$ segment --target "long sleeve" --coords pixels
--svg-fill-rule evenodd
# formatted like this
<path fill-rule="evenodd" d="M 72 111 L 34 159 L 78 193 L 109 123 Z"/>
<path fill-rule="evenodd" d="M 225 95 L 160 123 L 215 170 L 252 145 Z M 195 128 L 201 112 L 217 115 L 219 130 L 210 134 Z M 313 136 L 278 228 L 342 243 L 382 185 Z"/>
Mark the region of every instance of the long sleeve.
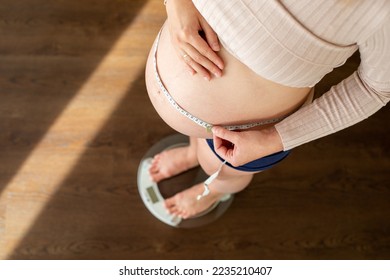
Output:
<path fill-rule="evenodd" d="M 387 104 L 390 98 L 390 0 L 331 1 L 291 0 L 270 0 L 265 1 L 251 0 L 221 1 L 193 0 L 196 7 L 212 27 L 227 50 L 261 77 L 280 84 L 292 87 L 312 87 L 336 67 L 341 65 L 358 49 L 361 56 L 361 64 L 355 73 L 340 83 L 336 85 L 310 105 L 299 110 L 275 126 L 282 140 L 284 149 L 288 150 L 305 143 L 336 132 L 359 122 L 370 116 Z"/>
<path fill-rule="evenodd" d="M 358 42 L 359 50 L 361 57 L 361 63 L 357 71 L 340 83 L 334 86 L 327 92 L 310 105 L 303 108 L 279 123 L 275 126 L 283 142 L 284 150 L 288 150 L 303 144 L 344 129 L 361 121 L 372 115 L 388 103 L 390 99 L 390 17 L 388 17 L 384 25 L 368 38 L 365 38 Z"/>

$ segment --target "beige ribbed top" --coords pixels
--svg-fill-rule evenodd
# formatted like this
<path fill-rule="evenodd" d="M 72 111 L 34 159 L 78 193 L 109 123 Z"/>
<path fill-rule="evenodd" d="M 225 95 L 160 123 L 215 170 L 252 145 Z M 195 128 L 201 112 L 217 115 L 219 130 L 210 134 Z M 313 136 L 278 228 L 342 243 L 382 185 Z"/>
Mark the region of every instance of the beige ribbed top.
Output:
<path fill-rule="evenodd" d="M 328 73 L 345 62 L 358 49 L 361 56 L 361 63 L 356 72 L 309 105 L 303 108 L 275 126 L 281 137 L 285 150 L 287 150 L 355 124 L 376 112 L 390 100 L 390 0 L 384 0 L 228 0 L 193 0 L 194 4 L 216 32 L 225 48 L 259 75 L 275 82 L 294 87 L 312 87 Z"/>

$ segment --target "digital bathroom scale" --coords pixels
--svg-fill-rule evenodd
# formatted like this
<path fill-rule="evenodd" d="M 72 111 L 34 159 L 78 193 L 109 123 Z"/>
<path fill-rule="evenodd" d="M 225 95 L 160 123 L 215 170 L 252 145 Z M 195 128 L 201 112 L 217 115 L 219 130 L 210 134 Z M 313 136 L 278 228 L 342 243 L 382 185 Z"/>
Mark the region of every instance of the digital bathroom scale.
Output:
<path fill-rule="evenodd" d="M 210 208 L 193 218 L 185 219 L 169 214 L 164 206 L 164 199 L 168 198 L 183 190 L 201 182 L 204 182 L 208 177 L 200 167 L 195 168 L 173 177 L 158 183 L 153 182 L 149 174 L 149 170 L 153 157 L 160 152 L 177 147 L 185 146 L 189 145 L 189 137 L 180 134 L 176 134 L 167 137 L 158 142 L 149 149 L 141 161 L 138 170 L 138 178 L 137 176 L 138 189 L 143 202 L 152 215 L 162 222 L 173 227 L 189 228 L 202 226 L 211 223 L 220 217 L 229 207 L 233 200 L 233 195 L 227 195 L 222 198 Z"/>

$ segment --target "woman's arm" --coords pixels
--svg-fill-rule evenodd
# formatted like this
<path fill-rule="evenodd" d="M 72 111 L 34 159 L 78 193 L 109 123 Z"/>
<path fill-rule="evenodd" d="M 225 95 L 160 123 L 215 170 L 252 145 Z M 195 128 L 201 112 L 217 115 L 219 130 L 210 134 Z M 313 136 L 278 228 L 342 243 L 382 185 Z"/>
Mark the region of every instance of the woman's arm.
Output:
<path fill-rule="evenodd" d="M 273 127 L 257 131 L 231 132 L 219 127 L 215 128 L 214 139 L 217 143 L 216 151 L 222 158 L 226 159 L 232 164 L 237 166 L 267 155 L 283 150 L 289 150 L 300 145 L 339 131 L 359 122 L 372 115 L 389 102 L 390 96 L 390 17 L 383 27 L 363 42 L 358 42 L 361 56 L 361 63 L 358 70 L 312 103 L 293 114 Z"/>
<path fill-rule="evenodd" d="M 191 74 L 198 73 L 209 81 L 213 75 L 217 77 L 222 76 L 222 71 L 224 67 L 224 63 L 217 53 L 220 49 L 218 38 L 216 34 L 195 7 L 191 0 L 169 0 L 165 1 L 168 18 L 168 24 L 172 43 L 175 48 L 177 54 L 186 66 Z"/>
<path fill-rule="evenodd" d="M 361 59 L 361 63 L 357 71 L 337 85 L 333 87 L 326 93 L 316 100 L 309 106 L 305 107 L 275 126 L 282 140 L 285 151 L 291 149 L 305 143 L 333 133 L 355 124 L 367 118 L 372 115 L 389 102 L 390 96 L 390 16 L 387 21 L 380 30 L 376 31 L 372 36 L 362 42 L 358 42 Z"/>

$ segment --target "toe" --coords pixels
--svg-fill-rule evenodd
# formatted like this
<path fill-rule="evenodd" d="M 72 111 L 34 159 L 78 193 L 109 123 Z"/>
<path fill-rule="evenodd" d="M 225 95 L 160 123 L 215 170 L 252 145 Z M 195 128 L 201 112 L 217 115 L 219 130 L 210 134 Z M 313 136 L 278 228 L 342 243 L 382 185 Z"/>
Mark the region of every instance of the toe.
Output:
<path fill-rule="evenodd" d="M 157 167 L 151 166 L 149 169 L 149 173 L 152 174 L 158 173 L 158 171 L 159 171 Z"/>
<path fill-rule="evenodd" d="M 165 199 L 164 203 L 165 207 L 165 208 L 169 209 L 175 206 L 176 206 L 175 200 L 172 196 L 171 198 Z"/>
<path fill-rule="evenodd" d="M 164 205 L 165 203 L 165 207 L 168 213 L 174 215 L 178 215 L 180 211 L 179 210 L 176 204 L 174 199 L 172 198 L 168 198 L 167 200 L 166 198 Z"/>
<path fill-rule="evenodd" d="M 187 211 L 181 211 L 180 214 L 177 215 L 179 216 L 183 219 L 186 219 L 190 217 L 190 216 Z"/>
<path fill-rule="evenodd" d="M 149 168 L 150 171 L 153 172 L 157 172 L 159 168 L 159 159 L 156 155 L 156 157 L 154 157 Z"/>
<path fill-rule="evenodd" d="M 160 172 L 156 172 L 158 173 L 152 173 L 150 174 L 152 179 L 155 183 L 157 183 L 161 181 L 167 177 L 165 176 Z"/>
<path fill-rule="evenodd" d="M 175 216 L 179 216 L 180 218 L 180 212 L 178 208 L 176 207 L 172 207 L 169 211 L 170 214 Z"/>

